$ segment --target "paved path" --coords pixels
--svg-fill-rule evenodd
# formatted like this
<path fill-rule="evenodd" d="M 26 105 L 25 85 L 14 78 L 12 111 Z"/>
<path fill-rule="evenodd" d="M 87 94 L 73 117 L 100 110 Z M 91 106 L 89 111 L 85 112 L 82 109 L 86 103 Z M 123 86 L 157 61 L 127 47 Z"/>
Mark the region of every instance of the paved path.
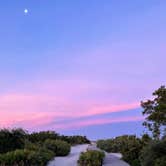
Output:
<path fill-rule="evenodd" d="M 86 150 L 88 146 L 89 145 L 79 145 L 77 146 L 73 146 L 71 149 L 71 151 L 69 155 L 64 157 L 55 157 L 55 159 L 54 160 L 49 162 L 48 165 L 49 166 L 77 166 L 77 161 L 79 158 L 80 153 L 84 151 L 86 151 Z"/>

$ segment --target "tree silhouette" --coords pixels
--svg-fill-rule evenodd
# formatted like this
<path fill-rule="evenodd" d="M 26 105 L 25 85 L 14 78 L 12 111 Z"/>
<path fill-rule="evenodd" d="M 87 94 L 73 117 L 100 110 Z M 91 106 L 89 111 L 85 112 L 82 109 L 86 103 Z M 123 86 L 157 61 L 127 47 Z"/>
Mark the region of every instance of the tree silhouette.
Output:
<path fill-rule="evenodd" d="M 157 139 L 158 139 L 165 133 L 166 127 L 166 88 L 165 86 L 161 86 L 160 88 L 153 93 L 154 99 L 152 100 L 148 100 L 144 102 L 142 100 L 141 105 L 143 109 L 144 109 L 142 113 L 146 116 L 146 118 L 144 122 L 143 121 L 143 125 L 149 129 L 152 133 L 154 138 Z"/>

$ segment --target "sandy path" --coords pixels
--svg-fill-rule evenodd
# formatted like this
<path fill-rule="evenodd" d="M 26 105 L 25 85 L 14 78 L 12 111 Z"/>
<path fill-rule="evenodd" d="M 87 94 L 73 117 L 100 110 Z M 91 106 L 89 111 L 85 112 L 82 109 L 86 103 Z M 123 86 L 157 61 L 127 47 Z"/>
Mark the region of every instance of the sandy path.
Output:
<path fill-rule="evenodd" d="M 55 157 L 55 159 L 49 162 L 47 166 L 77 166 L 77 161 L 79 158 L 80 153 L 84 151 L 86 151 L 86 150 L 88 146 L 89 145 L 79 145 L 77 146 L 73 146 L 71 149 L 71 151 L 69 155 L 64 157 Z"/>
<path fill-rule="evenodd" d="M 103 164 L 103 166 L 129 166 L 129 164 L 128 164 L 122 160 L 121 161 L 122 155 L 119 153 L 106 153 L 105 151 L 105 156 Z M 92 144 L 94 145 L 91 145 L 87 148 L 90 150 L 99 150 L 100 152 L 100 149 L 96 147 L 96 144 Z"/>
<path fill-rule="evenodd" d="M 87 147 L 90 150 L 101 150 L 97 148 L 96 145 L 89 145 L 91 146 L 85 145 L 77 145 L 79 146 L 75 146 L 71 148 L 71 151 L 69 155 L 64 157 L 55 157 L 55 159 L 49 162 L 47 166 L 77 166 L 77 161 L 81 152 L 86 151 Z M 103 166 L 129 166 L 129 164 L 128 164 L 122 160 L 121 159 L 121 154 L 115 153 L 105 153 L 106 156 L 105 157 L 103 164 Z"/>
<path fill-rule="evenodd" d="M 116 153 L 106 153 L 106 155 L 104 161 L 103 166 L 129 166 L 129 164 L 128 164 L 119 158 L 121 158 L 121 155 Z"/>

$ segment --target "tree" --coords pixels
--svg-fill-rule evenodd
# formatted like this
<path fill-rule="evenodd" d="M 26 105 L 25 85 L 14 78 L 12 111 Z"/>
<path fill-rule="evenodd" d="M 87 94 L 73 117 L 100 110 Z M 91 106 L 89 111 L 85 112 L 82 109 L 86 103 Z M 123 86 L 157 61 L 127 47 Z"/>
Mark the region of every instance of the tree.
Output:
<path fill-rule="evenodd" d="M 143 121 L 143 125 L 149 129 L 152 133 L 154 138 L 157 139 L 159 139 L 162 134 L 163 136 L 166 125 L 166 88 L 165 86 L 161 86 L 160 88 L 153 93 L 154 99 L 152 100 L 148 100 L 144 102 L 142 100 L 141 105 L 143 109 L 144 109 L 142 113 L 146 116 L 146 118 L 144 122 Z"/>

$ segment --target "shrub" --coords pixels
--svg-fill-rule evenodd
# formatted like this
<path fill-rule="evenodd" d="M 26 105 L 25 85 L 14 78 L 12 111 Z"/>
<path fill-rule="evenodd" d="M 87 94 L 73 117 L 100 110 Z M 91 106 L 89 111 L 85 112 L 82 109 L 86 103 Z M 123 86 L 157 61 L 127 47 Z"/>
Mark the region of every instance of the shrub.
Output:
<path fill-rule="evenodd" d="M 35 132 L 31 134 L 28 135 L 29 142 L 30 141 L 34 143 L 39 142 L 43 143 L 44 141 L 48 139 L 57 140 L 61 140 L 67 142 L 72 145 L 90 143 L 90 141 L 84 136 L 68 136 L 60 135 L 53 131 L 43 131 L 39 132 Z"/>
<path fill-rule="evenodd" d="M 144 147 L 143 149 L 140 157 L 141 163 L 142 166 L 160 166 L 164 165 L 164 159 L 166 159 L 166 140 L 162 140 L 158 141 L 154 141 L 149 144 L 149 145 Z"/>
<path fill-rule="evenodd" d="M 24 149 L 30 150 L 33 151 L 38 151 L 36 150 L 41 149 L 39 148 L 43 146 L 38 143 L 33 143 L 27 140 L 25 142 Z"/>
<path fill-rule="evenodd" d="M 82 152 L 79 158 L 78 163 L 79 166 L 102 166 L 102 163 L 105 155 L 104 152 L 93 150 L 89 150 L 91 151 L 83 152 Z"/>
<path fill-rule="evenodd" d="M 143 145 L 141 140 L 135 136 L 133 135 L 123 135 L 125 136 L 121 136 L 114 138 L 116 139 L 100 140 L 97 143 L 97 147 L 104 150 L 108 152 L 118 152 L 122 153 L 123 157 L 123 159 L 129 163 L 134 166 L 138 166 L 140 165 L 139 160 L 139 156 Z"/>
<path fill-rule="evenodd" d="M 163 157 L 156 159 L 155 164 L 155 166 L 166 166 L 166 156 L 163 156 Z"/>
<path fill-rule="evenodd" d="M 118 152 L 118 148 L 116 144 L 115 144 L 113 139 L 110 139 L 106 140 L 101 140 L 97 141 L 97 147 L 101 149 L 106 151 L 107 152 Z"/>
<path fill-rule="evenodd" d="M 140 161 L 139 159 L 134 159 L 136 160 L 132 160 L 130 163 L 131 166 L 141 166 Z"/>
<path fill-rule="evenodd" d="M 9 151 L 12 151 L 18 149 L 23 149 L 24 147 L 24 145 L 27 133 L 24 130 L 20 129 L 14 129 L 10 130 L 6 129 L 2 129 L 1 131 L 0 129 L 0 153 L 5 153 Z"/>
<path fill-rule="evenodd" d="M 44 148 L 41 148 L 37 151 L 33 151 L 29 154 L 28 159 L 28 164 L 32 166 L 36 166 L 40 165 L 41 166 L 45 166 L 48 162 L 49 161 L 55 156 L 54 152 L 53 152 L 49 150 Z"/>
<path fill-rule="evenodd" d="M 52 139 L 56 140 L 58 137 L 60 135 L 53 131 L 42 131 L 40 132 L 35 132 L 31 134 L 28 135 L 28 137 L 29 141 L 34 143 L 39 142 L 43 143 L 44 141 L 48 139 Z"/>
<path fill-rule="evenodd" d="M 36 165 L 44 166 L 46 165 L 48 161 L 49 161 L 54 157 L 54 153 L 53 152 L 46 149 L 40 149 L 37 151 L 32 151 L 24 149 L 25 150 L 17 150 L 3 154 L 0 155 L 0 165 L 7 166 L 21 165 L 22 166 L 38 166 Z"/>
<path fill-rule="evenodd" d="M 67 142 L 59 140 L 55 140 L 47 139 L 44 144 L 44 146 L 48 149 L 52 151 L 57 155 L 55 156 L 65 156 L 69 154 L 71 146 L 70 148 L 70 146 Z"/>
<path fill-rule="evenodd" d="M 1 154 L 0 157 L 0 165 L 11 166 L 13 166 L 15 164 L 21 165 L 23 163 L 27 164 L 25 162 L 27 159 L 27 157 L 30 153 L 30 151 L 26 150 L 16 150 L 14 151 L 8 152 L 4 154 Z"/>
<path fill-rule="evenodd" d="M 63 140 L 71 144 L 71 145 L 84 144 L 88 144 L 91 142 L 85 137 L 87 136 L 82 136 L 76 135 L 78 136 L 60 136 L 59 139 Z"/>

